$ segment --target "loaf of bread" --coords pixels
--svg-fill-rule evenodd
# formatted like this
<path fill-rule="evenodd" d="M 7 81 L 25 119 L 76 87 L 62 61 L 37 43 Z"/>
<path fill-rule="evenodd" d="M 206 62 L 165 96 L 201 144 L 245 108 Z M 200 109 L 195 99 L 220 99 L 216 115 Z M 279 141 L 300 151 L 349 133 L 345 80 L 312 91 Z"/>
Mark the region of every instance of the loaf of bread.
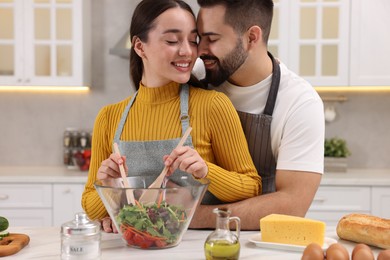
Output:
<path fill-rule="evenodd" d="M 390 219 L 385 219 L 370 215 L 364 214 L 350 214 L 341 218 L 338 223 L 337 228 L 337 235 L 342 239 L 343 239 L 359 243 L 363 243 L 385 249 L 390 249 Z"/>

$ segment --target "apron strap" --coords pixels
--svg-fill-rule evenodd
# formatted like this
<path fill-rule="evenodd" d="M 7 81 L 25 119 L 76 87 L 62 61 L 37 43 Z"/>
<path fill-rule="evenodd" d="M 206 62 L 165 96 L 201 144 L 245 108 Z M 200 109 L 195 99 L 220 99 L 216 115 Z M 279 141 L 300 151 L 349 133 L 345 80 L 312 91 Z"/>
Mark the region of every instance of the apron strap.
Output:
<path fill-rule="evenodd" d="M 180 96 L 180 105 L 181 113 L 180 117 L 182 128 L 182 135 L 184 134 L 190 125 L 190 118 L 188 113 L 189 107 L 189 85 L 187 84 L 183 84 L 181 85 Z"/>
<path fill-rule="evenodd" d="M 264 111 L 264 114 L 271 116 L 272 116 L 275 104 L 276 99 L 278 92 L 281 75 L 280 68 L 278 63 L 274 58 L 270 52 L 268 52 L 268 54 L 272 61 L 273 65 L 273 69 L 272 80 L 270 90 L 266 104 Z"/>
<path fill-rule="evenodd" d="M 114 138 L 114 142 L 118 143 L 119 144 L 121 133 L 122 135 L 123 128 L 125 123 L 127 119 L 127 116 L 132 105 L 133 104 L 136 97 L 138 93 L 138 91 L 136 91 L 131 99 L 127 105 L 125 109 L 122 114 L 121 119 L 118 125 Z"/>

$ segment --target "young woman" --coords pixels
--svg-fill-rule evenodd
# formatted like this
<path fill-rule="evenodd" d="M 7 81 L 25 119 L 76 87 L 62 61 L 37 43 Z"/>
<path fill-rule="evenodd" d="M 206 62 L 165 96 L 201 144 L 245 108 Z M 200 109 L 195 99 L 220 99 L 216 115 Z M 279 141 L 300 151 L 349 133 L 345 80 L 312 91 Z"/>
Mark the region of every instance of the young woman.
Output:
<path fill-rule="evenodd" d="M 236 201 L 255 196 L 261 192 L 261 181 L 252 161 L 237 113 L 228 98 L 224 94 L 195 87 L 199 83 L 190 75 L 197 56 L 197 34 L 195 17 L 190 7 L 183 0 L 143 0 L 135 9 L 131 23 L 130 34 L 132 45 L 130 57 L 130 73 L 137 90 L 135 94 L 116 104 L 106 106 L 98 114 L 93 131 L 92 154 L 89 176 L 82 199 L 82 206 L 91 219 L 102 219 L 108 215 L 93 185 L 96 180 L 107 182 L 113 178 L 120 178 L 119 165 L 124 163 L 129 175 L 158 175 L 166 164 L 169 168 L 172 177 L 180 173 L 191 174 L 197 179 L 207 178 L 210 182 L 208 191 L 202 203 L 211 204 Z M 179 140 L 189 126 L 193 128 L 190 136 L 183 147 L 174 149 Z M 114 142 L 118 142 L 123 158 L 112 152 Z M 103 230 L 110 232 L 110 221 L 107 225 L 103 222 Z"/>

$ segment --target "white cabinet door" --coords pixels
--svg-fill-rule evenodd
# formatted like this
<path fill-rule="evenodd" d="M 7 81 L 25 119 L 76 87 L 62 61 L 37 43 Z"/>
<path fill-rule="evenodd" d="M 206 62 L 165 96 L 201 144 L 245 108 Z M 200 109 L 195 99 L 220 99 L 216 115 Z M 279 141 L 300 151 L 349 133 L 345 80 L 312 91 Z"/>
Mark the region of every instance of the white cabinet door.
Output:
<path fill-rule="evenodd" d="M 349 0 L 340 0 L 326 1 L 322 0 L 314 1 L 305 1 L 301 0 L 283 1 L 275 1 L 275 9 L 273 22 L 269 42 L 269 49 L 275 56 L 280 58 L 290 69 L 310 82 L 313 86 L 321 86 L 344 85 L 348 85 L 349 37 Z"/>
<path fill-rule="evenodd" d="M 352 7 L 351 18 L 351 64 L 350 62 L 351 85 L 359 85 L 368 86 L 372 85 L 383 86 L 390 86 L 390 66 L 388 66 L 390 58 L 390 34 L 388 28 L 390 24 L 390 0 L 377 0 L 373 2 L 366 0 L 354 0 L 350 2 Z"/>
<path fill-rule="evenodd" d="M 23 67 L 20 61 L 23 57 L 23 24 L 23 19 L 18 19 L 23 16 L 23 6 L 21 1 L 0 1 L 0 73 L 0 83 L 3 85 L 13 85 L 18 84 L 19 79 L 23 78 Z"/>
<path fill-rule="evenodd" d="M 0 184 L 0 208 L 12 208 L 16 209 L 25 208 L 35 208 L 39 209 L 52 207 L 52 191 L 51 184 L 26 184 L 11 183 L 7 184 Z"/>
<path fill-rule="evenodd" d="M 342 216 L 351 213 L 361 213 L 370 214 L 371 206 L 371 188 L 367 186 L 362 187 L 350 186 L 320 186 L 306 215 L 306 217 L 320 220 L 326 222 L 328 226 L 336 225 Z"/>
<path fill-rule="evenodd" d="M 10 227 L 48 227 L 52 226 L 52 212 L 51 208 L 49 209 L 5 209 L 1 208 L 0 215 L 6 217 L 9 221 Z"/>
<path fill-rule="evenodd" d="M 84 189 L 84 184 L 53 184 L 53 195 L 54 193 L 53 202 L 53 226 L 60 226 L 64 223 L 70 221 L 74 219 L 74 215 L 79 212 L 83 212 L 81 205 L 81 201 L 82 193 Z"/>
<path fill-rule="evenodd" d="M 372 214 L 379 217 L 383 218 L 387 218 L 390 219 L 390 187 L 373 187 L 372 194 Z"/>
<path fill-rule="evenodd" d="M 348 85 L 349 31 L 349 0 L 319 1 L 308 1 L 296 0 L 291 2 L 290 13 L 291 11 L 291 19 L 290 24 L 291 28 L 290 39 L 288 43 L 290 50 L 289 56 L 290 64 L 290 68 L 315 86 L 344 85 Z"/>
<path fill-rule="evenodd" d="M 6 184 L 0 184 L 0 215 L 6 217 L 9 221 L 11 226 L 34 226 L 43 227 L 52 225 L 52 188 L 51 184 L 29 184 L 10 183 Z"/>
<path fill-rule="evenodd" d="M 6 22 L 0 22 L 0 31 L 6 31 L 0 34 L 0 85 L 54 86 L 83 86 L 89 83 L 90 37 L 89 8 L 90 0 L 64 0 L 60 1 L 38 0 L 15 0 L 13 1 L 0 1 L 0 14 L 7 18 Z"/>

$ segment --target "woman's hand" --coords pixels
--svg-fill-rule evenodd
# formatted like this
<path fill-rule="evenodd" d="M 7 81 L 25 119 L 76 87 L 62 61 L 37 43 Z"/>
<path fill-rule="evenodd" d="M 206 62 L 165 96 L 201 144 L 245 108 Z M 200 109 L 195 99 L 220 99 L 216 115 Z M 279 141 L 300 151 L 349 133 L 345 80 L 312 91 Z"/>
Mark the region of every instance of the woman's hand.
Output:
<path fill-rule="evenodd" d="M 200 179 L 206 177 L 208 172 L 208 167 L 205 161 L 204 161 L 196 150 L 188 146 L 183 146 L 174 149 L 170 155 L 163 156 L 165 166 L 169 167 L 168 176 L 172 174 L 176 169 L 179 169 L 193 175 L 196 178 Z"/>
<path fill-rule="evenodd" d="M 114 179 L 121 177 L 120 171 L 119 169 L 119 165 L 123 164 L 126 172 L 127 174 L 128 169 L 126 163 L 126 157 L 122 156 L 120 156 L 116 153 L 112 153 L 108 159 L 104 160 L 98 170 L 97 175 L 97 179 L 102 181 L 103 184 L 107 184 L 111 182 Z"/>
<path fill-rule="evenodd" d="M 118 231 L 115 225 L 112 221 L 110 217 L 106 217 L 101 220 L 101 226 L 103 231 L 109 233 L 118 233 Z"/>

